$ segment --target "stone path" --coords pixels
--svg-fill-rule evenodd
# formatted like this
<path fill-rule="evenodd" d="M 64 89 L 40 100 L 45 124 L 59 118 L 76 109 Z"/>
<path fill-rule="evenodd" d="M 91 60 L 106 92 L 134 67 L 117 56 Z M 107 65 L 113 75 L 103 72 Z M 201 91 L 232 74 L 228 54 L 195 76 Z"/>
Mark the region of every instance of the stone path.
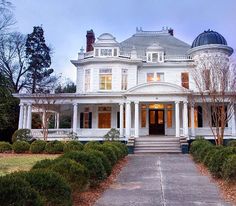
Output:
<path fill-rule="evenodd" d="M 95 206 L 173 206 L 185 206 L 198 205 L 209 206 L 232 205 L 222 200 L 219 196 L 219 191 L 215 184 L 211 182 L 209 178 L 205 176 L 201 176 L 197 170 L 189 155 L 177 154 L 161 154 L 151 155 L 144 154 L 146 155 L 130 155 L 128 163 L 119 175 L 117 180 L 109 189 L 105 191 L 101 198 L 96 202 Z"/>

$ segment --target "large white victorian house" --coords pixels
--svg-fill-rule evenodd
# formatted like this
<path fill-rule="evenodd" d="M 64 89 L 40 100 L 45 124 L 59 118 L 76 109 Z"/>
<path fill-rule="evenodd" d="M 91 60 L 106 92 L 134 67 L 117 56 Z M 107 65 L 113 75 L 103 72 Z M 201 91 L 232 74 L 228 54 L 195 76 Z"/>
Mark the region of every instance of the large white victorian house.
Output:
<path fill-rule="evenodd" d="M 135 34 L 129 38 L 121 42 L 117 42 L 115 37 L 109 33 L 105 33 L 99 36 L 96 41 L 92 30 L 87 32 L 87 45 L 86 52 L 81 51 L 78 55 L 78 59 L 70 61 L 76 67 L 77 73 L 77 78 L 76 82 L 77 88 L 76 93 L 70 94 L 49 94 L 47 97 L 38 95 L 20 94 L 14 95 L 20 98 L 20 107 L 19 128 L 27 128 L 31 129 L 32 112 L 38 112 L 37 107 L 39 101 L 41 104 L 48 103 L 48 98 L 52 100 L 50 111 L 55 114 L 55 129 L 49 129 L 49 137 L 61 137 L 72 131 L 76 133 L 81 140 L 91 140 L 100 139 L 112 128 L 117 128 L 120 132 L 120 136 L 123 140 L 127 140 L 131 137 L 137 138 L 141 136 L 160 135 L 170 136 L 178 138 L 181 136 L 188 137 L 194 137 L 197 135 L 210 136 L 211 132 L 202 109 L 201 101 L 190 104 L 190 95 L 194 95 L 196 91 L 195 85 L 190 73 L 191 69 L 197 66 L 196 61 L 202 53 L 208 51 L 217 53 L 227 59 L 233 52 L 232 48 L 228 46 L 223 36 L 216 32 L 210 31 L 205 31 L 196 38 L 191 46 L 175 37 L 172 29 L 164 28 L 160 31 L 143 31 L 142 28 L 137 28 Z M 235 116 L 234 114 L 225 131 L 225 135 L 231 137 L 236 137 L 236 129 Z M 71 127 L 67 129 L 59 127 L 60 116 L 64 113 L 71 116 Z M 32 129 L 32 133 L 39 138 L 41 134 L 41 129 Z M 45 97 L 47 101 L 43 101 Z"/>

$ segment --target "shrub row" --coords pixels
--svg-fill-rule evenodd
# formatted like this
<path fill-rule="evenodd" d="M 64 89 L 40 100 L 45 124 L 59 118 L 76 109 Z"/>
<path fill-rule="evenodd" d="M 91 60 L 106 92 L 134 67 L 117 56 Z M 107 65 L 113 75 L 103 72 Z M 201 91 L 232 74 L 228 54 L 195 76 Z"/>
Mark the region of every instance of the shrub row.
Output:
<path fill-rule="evenodd" d="M 230 146 L 233 144 L 232 143 L 227 145 L 230 145 L 226 147 L 222 146 L 216 146 L 212 144 L 209 141 L 202 139 L 198 140 L 195 140 L 195 141 L 191 143 L 190 150 L 191 155 L 192 153 L 193 159 L 197 162 L 203 163 L 207 168 L 208 168 L 212 175 L 218 178 L 223 178 L 228 181 L 236 181 L 236 147 Z"/>
<path fill-rule="evenodd" d="M 18 141 L 20 140 L 16 141 L 11 145 L 10 143 L 6 142 L 0 142 L 0 152 L 11 152 L 12 150 L 16 153 L 25 153 L 30 151 L 30 152 L 35 154 L 40 153 L 56 154 L 71 151 L 81 151 L 83 148 L 83 144 L 77 141 L 70 141 L 65 143 L 60 141 L 54 141 L 48 142 L 41 140 L 36 140 L 31 143 L 24 141 Z"/>
<path fill-rule="evenodd" d="M 17 172 L 0 178 L 0 205 L 6 206 L 9 205 L 35 205 L 39 206 L 44 205 L 63 205 L 68 206 L 72 205 L 72 191 L 84 191 L 90 186 L 95 186 L 110 175 L 113 165 L 122 158 L 127 155 L 127 150 L 126 145 L 116 142 L 111 142 L 102 144 L 93 142 L 85 144 L 84 149 L 78 144 L 71 143 L 67 145 L 67 152 L 54 160 L 45 159 L 36 163 L 30 171 L 26 172 Z M 41 148 L 48 147 L 42 142 L 38 142 Z M 39 152 L 38 147 L 36 147 L 34 151 Z"/>

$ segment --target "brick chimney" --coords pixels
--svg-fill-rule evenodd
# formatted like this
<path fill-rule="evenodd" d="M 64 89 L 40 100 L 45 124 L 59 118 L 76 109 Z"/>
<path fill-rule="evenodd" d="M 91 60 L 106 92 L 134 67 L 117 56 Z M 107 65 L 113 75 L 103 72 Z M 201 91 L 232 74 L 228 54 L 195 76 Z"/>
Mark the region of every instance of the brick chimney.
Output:
<path fill-rule="evenodd" d="M 174 30 L 171 28 L 169 28 L 168 31 L 169 34 L 173 36 L 174 36 Z"/>
<path fill-rule="evenodd" d="M 86 40 L 87 38 L 86 52 L 93 51 L 94 50 L 93 45 L 93 44 L 95 41 L 95 35 L 92 29 L 88 31 L 87 30 Z"/>

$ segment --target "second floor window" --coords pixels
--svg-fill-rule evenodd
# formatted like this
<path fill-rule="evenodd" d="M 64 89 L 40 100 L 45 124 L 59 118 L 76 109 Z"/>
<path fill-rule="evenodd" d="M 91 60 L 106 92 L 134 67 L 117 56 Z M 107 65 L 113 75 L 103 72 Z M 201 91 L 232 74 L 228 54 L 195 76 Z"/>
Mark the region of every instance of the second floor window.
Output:
<path fill-rule="evenodd" d="M 99 72 L 99 78 L 100 84 L 99 89 L 102 90 L 111 90 L 112 88 L 112 69 L 100 69 Z"/>
<path fill-rule="evenodd" d="M 90 89 L 90 69 L 86 69 L 85 72 L 85 92 L 89 91 Z"/>
<path fill-rule="evenodd" d="M 164 81 L 164 73 L 147 73 L 147 82 L 162 81 Z"/>
<path fill-rule="evenodd" d="M 121 86 L 121 90 L 127 90 L 128 78 L 128 70 L 126 69 L 122 69 L 122 73 Z"/>
<path fill-rule="evenodd" d="M 182 87 L 187 88 L 185 89 L 189 89 L 189 73 L 187 72 L 183 72 L 185 73 L 181 73 L 181 81 Z"/>

